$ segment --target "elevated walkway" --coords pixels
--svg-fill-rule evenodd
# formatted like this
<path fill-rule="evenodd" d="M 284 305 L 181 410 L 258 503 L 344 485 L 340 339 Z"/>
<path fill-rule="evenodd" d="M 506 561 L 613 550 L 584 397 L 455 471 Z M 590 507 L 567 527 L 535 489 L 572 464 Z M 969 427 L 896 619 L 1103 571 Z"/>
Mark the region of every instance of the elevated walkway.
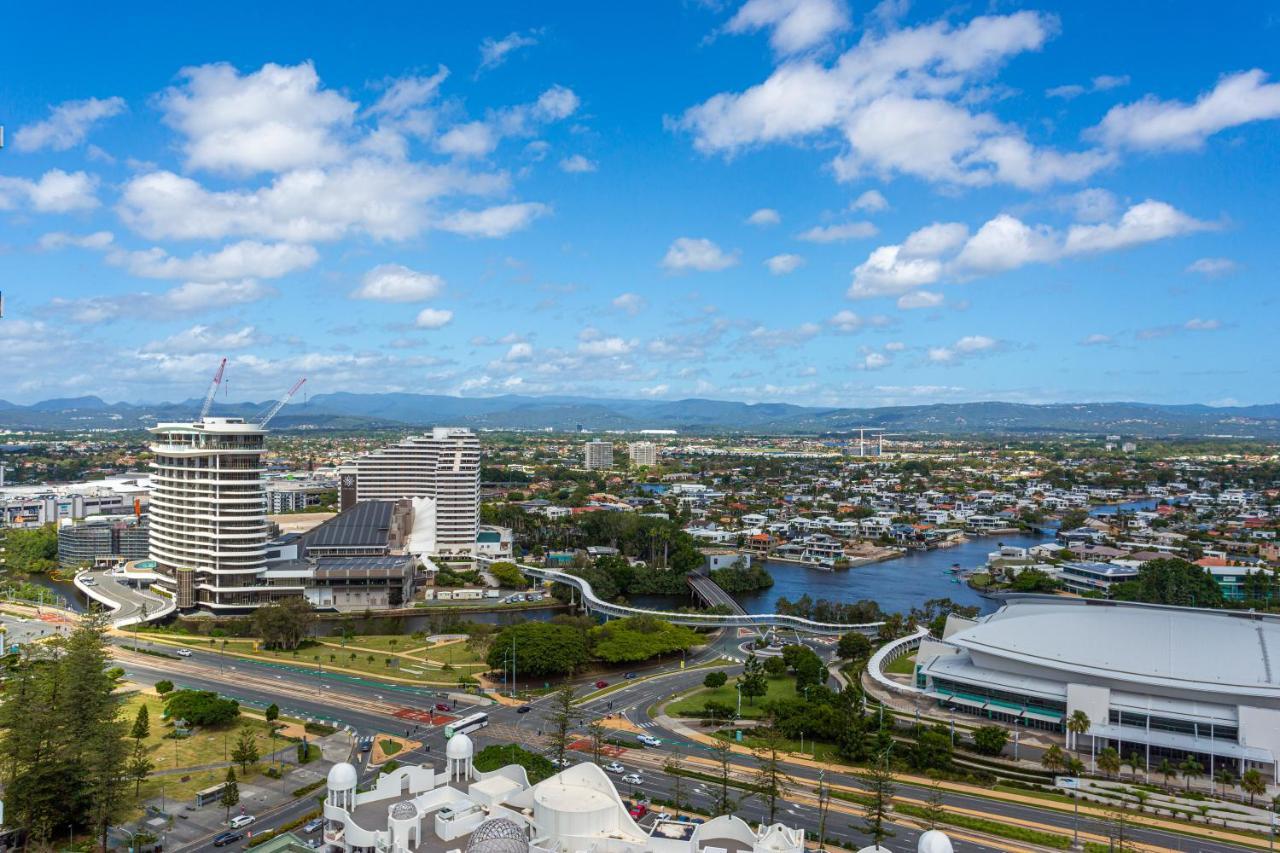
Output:
<path fill-rule="evenodd" d="M 870 635 L 876 634 L 883 622 L 848 624 L 818 622 L 796 616 L 780 614 L 748 614 L 734 602 L 737 611 L 729 614 L 687 613 L 634 607 L 606 601 L 597 596 L 588 581 L 569 573 L 517 563 L 519 570 L 527 576 L 539 580 L 560 583 L 573 587 L 580 593 L 582 604 L 588 611 L 621 618 L 637 616 L 652 616 L 675 624 L 712 628 L 737 627 L 764 630 L 777 627 L 789 628 L 801 633 L 836 636 L 855 630 Z M 485 565 L 498 560 L 481 557 L 476 561 Z M 728 596 L 717 586 L 718 594 Z"/>

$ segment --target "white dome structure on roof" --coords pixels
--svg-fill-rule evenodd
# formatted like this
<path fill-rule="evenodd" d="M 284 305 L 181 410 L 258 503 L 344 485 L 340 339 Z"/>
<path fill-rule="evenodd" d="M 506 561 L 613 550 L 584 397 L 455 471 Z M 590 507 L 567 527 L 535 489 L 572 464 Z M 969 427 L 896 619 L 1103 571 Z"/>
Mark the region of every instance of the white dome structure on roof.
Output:
<path fill-rule="evenodd" d="M 328 803 L 334 806 L 342 808 L 352 808 L 358 783 L 358 773 L 355 767 L 347 762 L 339 762 L 330 769 L 327 779 Z"/>
<path fill-rule="evenodd" d="M 860 849 L 856 853 L 893 853 L 890 849 L 877 845 L 872 845 Z"/>
<path fill-rule="evenodd" d="M 954 849 L 952 843 L 946 834 L 935 829 L 927 831 L 921 835 L 918 841 L 917 853 L 953 853 Z"/>
<path fill-rule="evenodd" d="M 448 741 L 446 747 L 446 757 L 449 759 L 469 759 L 474 757 L 474 744 L 467 734 L 463 733 L 456 733 Z"/>
<path fill-rule="evenodd" d="M 446 750 L 446 761 L 449 781 L 462 781 L 471 780 L 474 776 L 473 760 L 475 751 L 474 742 L 464 733 L 456 733 L 447 741 Z"/>
<path fill-rule="evenodd" d="M 356 769 L 352 764 L 345 762 L 339 762 L 330 769 L 327 780 L 327 787 L 331 790 L 346 790 L 355 788 L 358 783 L 358 774 Z"/>

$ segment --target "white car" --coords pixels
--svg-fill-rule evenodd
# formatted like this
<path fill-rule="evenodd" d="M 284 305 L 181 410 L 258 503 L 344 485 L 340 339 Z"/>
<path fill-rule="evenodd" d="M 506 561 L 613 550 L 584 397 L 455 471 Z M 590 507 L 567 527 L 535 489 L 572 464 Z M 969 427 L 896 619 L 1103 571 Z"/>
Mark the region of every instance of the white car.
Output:
<path fill-rule="evenodd" d="M 96 585 L 96 581 L 91 577 L 86 577 L 81 580 L 81 583 L 85 586 L 92 586 Z"/>
<path fill-rule="evenodd" d="M 569 768 L 573 763 L 567 758 L 558 758 L 552 757 L 548 760 L 555 766 L 563 768 Z"/>
<path fill-rule="evenodd" d="M 192 656 L 192 652 L 190 649 L 182 648 L 177 650 L 176 650 L 175 654 L 180 657 L 184 657 L 184 658 Z"/>
<path fill-rule="evenodd" d="M 631 773 L 623 776 L 621 781 L 632 785 L 643 785 L 643 779 L 639 773 Z"/>
<path fill-rule="evenodd" d="M 638 742 L 650 747 L 657 747 L 661 745 L 662 741 L 658 738 L 645 734 L 641 734 L 637 736 Z"/>
<path fill-rule="evenodd" d="M 620 763 L 616 761 L 612 761 L 604 766 L 604 769 L 608 772 L 620 774 L 626 773 L 626 768 Z"/>
<path fill-rule="evenodd" d="M 234 829 L 238 829 L 248 826 L 256 821 L 256 817 L 252 815 L 240 815 L 231 819 L 229 826 Z"/>
<path fill-rule="evenodd" d="M 668 821 L 672 818 L 671 814 L 664 811 L 659 811 L 654 813 L 655 821 Z"/>

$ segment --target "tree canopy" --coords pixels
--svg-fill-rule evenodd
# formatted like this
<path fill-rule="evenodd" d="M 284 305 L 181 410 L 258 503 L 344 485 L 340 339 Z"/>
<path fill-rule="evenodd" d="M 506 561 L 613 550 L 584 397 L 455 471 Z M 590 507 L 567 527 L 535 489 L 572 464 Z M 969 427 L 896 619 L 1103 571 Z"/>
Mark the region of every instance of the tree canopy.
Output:
<path fill-rule="evenodd" d="M 702 642 L 698 634 L 691 628 L 674 624 L 649 616 L 639 616 L 614 620 L 591 629 L 590 640 L 594 654 L 602 660 L 611 663 L 633 662 L 647 660 L 656 656 L 686 650 Z"/>
<path fill-rule="evenodd" d="M 234 700 L 221 698 L 214 691 L 190 690 L 180 690 L 170 694 L 166 699 L 165 705 L 168 716 L 175 720 L 182 719 L 193 725 L 215 726 L 233 722 L 239 715 L 239 704 Z"/>
<path fill-rule="evenodd" d="M 499 670 L 509 665 L 509 658 L 514 648 L 517 673 L 534 677 L 555 676 L 571 674 L 587 663 L 590 657 L 587 641 L 583 633 L 574 626 L 543 622 L 530 621 L 508 626 L 495 635 L 487 653 L 486 662 L 492 669 Z"/>
<path fill-rule="evenodd" d="M 1118 600 L 1169 605 L 1203 607 L 1220 607 L 1225 603 L 1221 590 L 1210 574 L 1203 568 L 1185 560 L 1174 558 L 1164 558 L 1150 561 L 1141 565 L 1137 579 L 1115 585 L 1112 590 L 1112 597 Z"/>
<path fill-rule="evenodd" d="M 492 563 L 489 567 L 489 571 L 498 581 L 502 587 L 510 589 L 526 589 L 531 583 L 519 570 L 513 562 L 500 561 Z"/>
<path fill-rule="evenodd" d="M 254 628 L 266 648 L 290 651 L 298 648 L 307 636 L 315 618 L 313 609 L 306 600 L 299 598 L 289 598 L 281 602 L 258 608 L 253 615 Z"/>

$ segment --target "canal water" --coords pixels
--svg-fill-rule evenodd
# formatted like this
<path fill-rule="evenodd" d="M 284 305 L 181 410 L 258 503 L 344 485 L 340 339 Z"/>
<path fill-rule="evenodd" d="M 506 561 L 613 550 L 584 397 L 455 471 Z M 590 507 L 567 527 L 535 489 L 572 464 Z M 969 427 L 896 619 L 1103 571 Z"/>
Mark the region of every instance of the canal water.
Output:
<path fill-rule="evenodd" d="M 1027 547 L 1052 540 L 1050 536 L 1021 533 L 1011 533 L 993 536 L 971 537 L 967 543 L 947 548 L 909 552 L 901 557 L 846 570 L 824 571 L 798 564 L 770 560 L 764 563 L 774 578 L 774 585 L 767 590 L 736 595 L 735 599 L 750 613 L 774 613 L 778 599 L 784 597 L 793 601 L 807 593 L 813 600 L 824 599 L 845 603 L 866 599 L 875 600 L 885 612 L 906 612 L 930 599 L 949 598 L 958 603 L 978 607 L 982 613 L 994 612 L 1001 602 L 982 597 L 949 571 L 956 562 L 966 572 L 985 566 L 987 555 L 1001 544 Z M 687 601 L 666 596 L 636 596 L 629 602 L 637 606 L 658 608 L 685 605 Z"/>

